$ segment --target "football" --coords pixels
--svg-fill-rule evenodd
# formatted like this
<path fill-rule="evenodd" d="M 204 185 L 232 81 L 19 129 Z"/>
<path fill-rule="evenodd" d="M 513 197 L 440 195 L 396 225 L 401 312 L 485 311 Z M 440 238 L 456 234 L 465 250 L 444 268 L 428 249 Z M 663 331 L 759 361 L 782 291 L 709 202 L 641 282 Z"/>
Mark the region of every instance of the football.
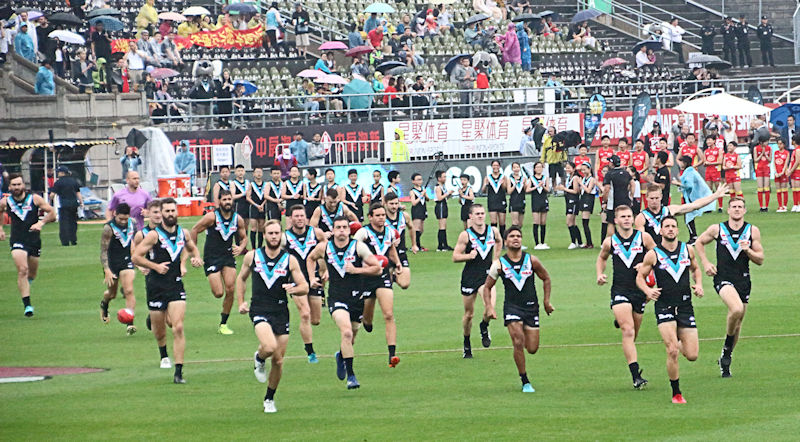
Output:
<path fill-rule="evenodd" d="M 359 222 L 355 221 L 354 221 L 350 223 L 350 234 L 353 235 L 360 229 L 362 228 L 362 226 Z"/>
<path fill-rule="evenodd" d="M 385 256 L 375 254 L 377 255 L 374 255 L 381 265 L 382 268 L 386 268 L 388 266 L 389 262 L 388 258 Z"/>
<path fill-rule="evenodd" d="M 117 311 L 117 318 L 120 323 L 127 324 L 132 324 L 134 319 L 134 312 L 129 309 L 125 308 Z"/>
<path fill-rule="evenodd" d="M 651 271 L 649 275 L 647 276 L 645 281 L 646 281 L 647 286 L 652 288 L 653 287 L 657 284 L 656 283 L 654 272 Z"/>

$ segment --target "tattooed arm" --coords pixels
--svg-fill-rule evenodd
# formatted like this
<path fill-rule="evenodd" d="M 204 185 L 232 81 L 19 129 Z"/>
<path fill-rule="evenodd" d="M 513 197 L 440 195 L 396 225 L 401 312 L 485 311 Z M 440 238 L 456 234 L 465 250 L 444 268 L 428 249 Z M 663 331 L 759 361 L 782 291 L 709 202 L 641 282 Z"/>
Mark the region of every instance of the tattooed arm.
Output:
<path fill-rule="evenodd" d="M 107 223 L 104 227 L 101 238 L 101 248 L 100 259 L 103 266 L 105 276 L 104 279 L 106 286 L 111 286 L 115 278 L 109 267 L 109 262 L 108 251 L 110 243 L 113 237 L 113 233 L 111 227 Z"/>

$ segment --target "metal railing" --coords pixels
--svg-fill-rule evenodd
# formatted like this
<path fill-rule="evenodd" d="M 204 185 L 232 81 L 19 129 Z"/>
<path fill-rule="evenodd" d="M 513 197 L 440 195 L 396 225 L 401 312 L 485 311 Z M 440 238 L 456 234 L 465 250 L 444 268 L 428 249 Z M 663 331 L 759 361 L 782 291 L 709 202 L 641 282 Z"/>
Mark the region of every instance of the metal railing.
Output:
<path fill-rule="evenodd" d="M 166 124 L 169 129 L 215 128 L 214 120 L 222 119 L 230 127 L 265 127 L 277 125 L 305 125 L 317 123 L 350 123 L 451 118 L 492 117 L 539 114 L 557 114 L 582 111 L 586 98 L 597 92 L 604 96 L 609 111 L 632 109 L 638 94 L 643 91 L 658 96 L 664 108 L 675 107 L 695 91 L 711 87 L 721 87 L 731 94 L 744 96 L 751 85 L 760 88 L 766 102 L 771 102 L 786 91 L 800 85 L 800 74 L 771 77 L 755 77 L 709 80 L 679 81 L 671 80 L 631 83 L 610 83 L 568 86 L 563 89 L 575 94 L 569 97 L 564 93 L 546 101 L 545 91 L 557 89 L 550 87 L 509 88 L 498 89 L 438 90 L 432 93 L 439 96 L 437 101 L 433 102 L 430 92 L 399 92 L 363 94 L 308 95 L 199 100 L 179 99 L 155 102 L 163 107 L 183 110 L 164 117 L 152 117 L 155 123 Z M 214 112 L 214 106 L 226 101 L 232 101 L 233 113 Z M 351 108 L 346 105 L 351 100 L 366 100 L 370 108 Z M 303 104 L 311 99 L 318 100 L 319 110 Z M 462 102 L 468 95 L 470 102 Z M 383 97 L 389 97 L 384 105 Z"/>

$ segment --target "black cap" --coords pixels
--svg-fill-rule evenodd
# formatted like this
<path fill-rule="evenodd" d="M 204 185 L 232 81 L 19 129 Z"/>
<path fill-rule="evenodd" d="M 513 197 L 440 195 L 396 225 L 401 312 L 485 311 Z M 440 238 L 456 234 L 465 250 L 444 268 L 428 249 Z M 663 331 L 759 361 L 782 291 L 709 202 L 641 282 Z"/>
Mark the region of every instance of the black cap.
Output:
<path fill-rule="evenodd" d="M 621 161 L 620 157 L 616 155 L 612 155 L 609 159 L 609 161 L 614 167 L 618 167 L 621 165 Z"/>
<path fill-rule="evenodd" d="M 768 19 L 766 15 L 764 15 L 760 18 L 763 20 L 767 20 Z"/>
<path fill-rule="evenodd" d="M 739 18 L 742 19 L 743 19 L 747 16 L 744 14 L 740 14 Z"/>

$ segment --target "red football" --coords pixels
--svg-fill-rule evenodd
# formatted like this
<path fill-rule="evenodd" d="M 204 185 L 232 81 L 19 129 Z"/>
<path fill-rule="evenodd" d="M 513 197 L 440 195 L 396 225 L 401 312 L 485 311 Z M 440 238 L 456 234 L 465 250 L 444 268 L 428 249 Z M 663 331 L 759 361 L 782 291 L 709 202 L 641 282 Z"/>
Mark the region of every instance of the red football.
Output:
<path fill-rule="evenodd" d="M 386 256 L 380 255 L 374 255 L 377 259 L 381 265 L 382 268 L 386 268 L 388 266 L 389 262 L 388 258 Z"/>
<path fill-rule="evenodd" d="M 132 324 L 134 319 L 134 313 L 130 310 L 126 308 L 124 309 L 120 309 L 117 313 L 117 319 L 118 319 L 120 323 L 127 324 Z"/>
<path fill-rule="evenodd" d="M 646 281 L 647 286 L 652 288 L 653 287 L 657 284 L 656 283 L 654 272 L 651 271 L 649 275 L 647 276 L 645 281 Z"/>
<path fill-rule="evenodd" d="M 354 221 L 350 223 L 350 234 L 353 235 L 360 229 L 362 228 L 362 226 L 359 222 L 355 221 Z"/>

